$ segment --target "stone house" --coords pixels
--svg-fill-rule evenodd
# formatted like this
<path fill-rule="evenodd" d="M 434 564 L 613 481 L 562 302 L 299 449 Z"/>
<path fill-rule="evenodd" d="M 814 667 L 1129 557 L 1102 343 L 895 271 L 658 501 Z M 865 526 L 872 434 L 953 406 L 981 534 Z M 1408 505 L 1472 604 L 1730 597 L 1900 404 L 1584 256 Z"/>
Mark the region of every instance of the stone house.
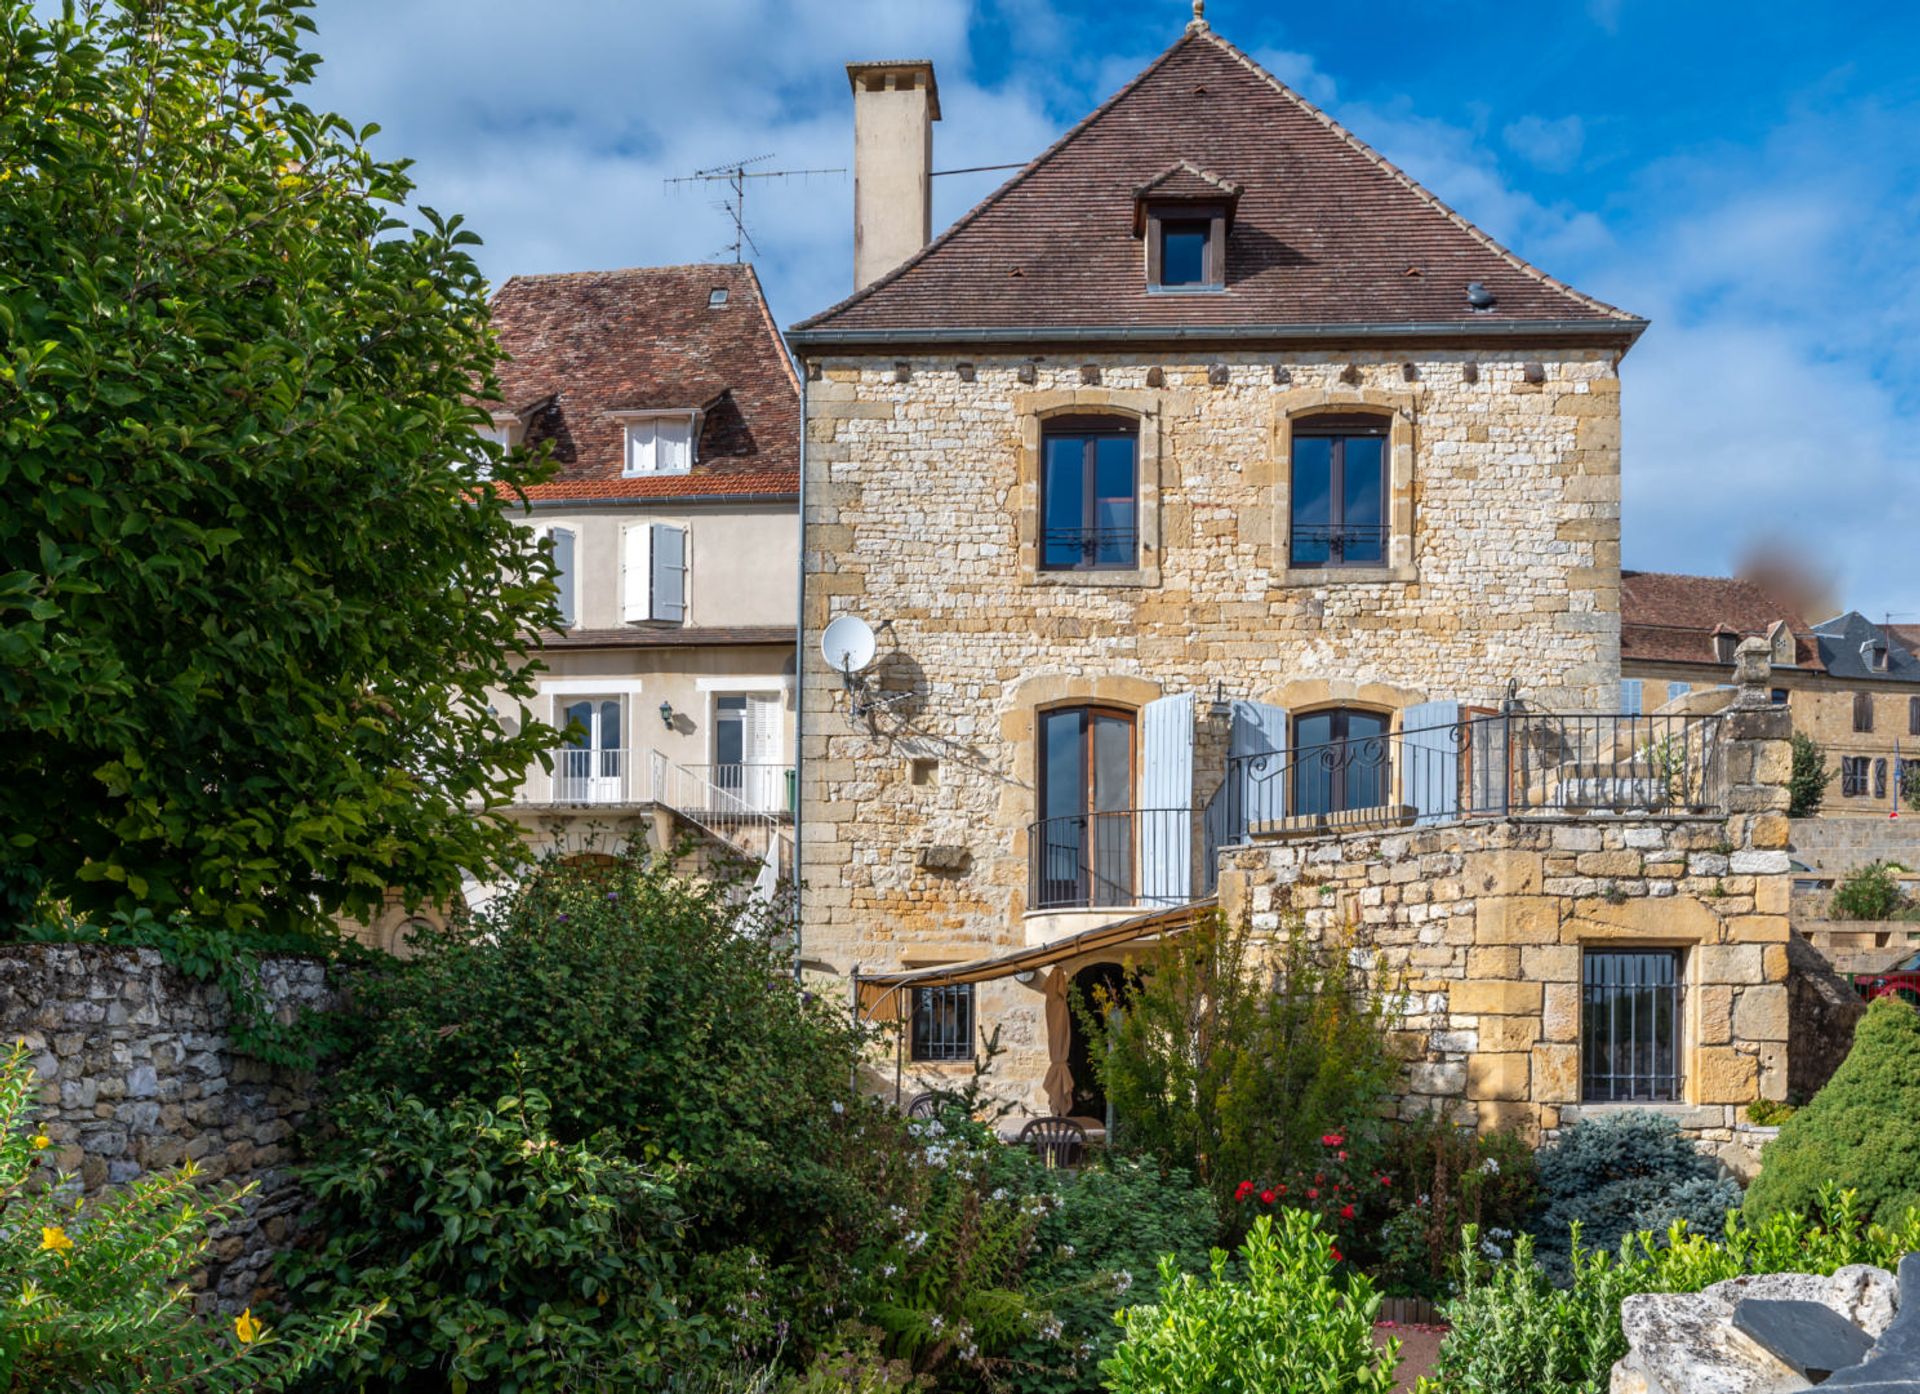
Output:
<path fill-rule="evenodd" d="M 1621 666 L 1625 709 L 1652 711 L 1683 700 L 1699 706 L 1699 693 L 1728 690 L 1736 648 L 1743 638 L 1758 636 L 1769 642 L 1773 664 L 1773 698 L 1791 710 L 1794 730 L 1819 742 L 1825 749 L 1832 775 L 1820 819 L 1885 819 L 1896 810 L 1920 814 L 1920 653 L 1905 630 L 1850 612 L 1811 624 L 1764 586 L 1746 579 L 1628 571 L 1622 573 Z"/>
<path fill-rule="evenodd" d="M 1606 723 L 1619 698 L 1619 362 L 1645 323 L 1562 284 L 1492 241 L 1198 20 L 1141 74 L 942 235 L 929 241 L 927 182 L 938 86 L 927 62 L 854 64 L 857 290 L 788 333 L 803 366 L 802 955 L 813 972 L 854 975 L 859 1013 L 901 1022 L 900 1087 L 968 1071 L 982 1030 L 1001 1032 L 995 1085 L 1029 1111 L 1101 1119 L 1103 1104 L 1067 1002 L 1073 989 L 1117 981 L 1128 946 L 1223 898 L 1244 909 L 1254 897 L 1239 847 L 1420 827 L 1515 811 L 1578 814 L 1665 781 L 1658 804 L 1702 823 L 1651 837 L 1681 857 L 1743 854 L 1745 926 L 1663 935 L 1638 923 L 1650 957 L 1590 955 L 1573 941 L 1570 972 L 1665 974 L 1664 987 L 1721 984 L 1713 953 L 1729 934 L 1785 937 L 1784 872 L 1784 820 L 1728 825 L 1731 784 L 1752 780 L 1755 754 L 1708 719 L 1632 735 Z M 1552 871 L 1571 900 L 1713 894 L 1714 861 L 1694 881 L 1648 873 L 1644 846 L 1587 848 L 1581 832 Z M 1532 1083 L 1531 1046 L 1504 1048 L 1499 1081 L 1463 1067 L 1455 1102 L 1531 1106 L 1566 1080 L 1561 1059 Z M 1449 986 L 1477 973 L 1519 987 L 1541 966 L 1476 959 L 1471 929 L 1431 967 L 1443 1017 Z M 1690 1070 L 1687 1097 L 1750 1099 L 1761 1071 L 1751 1044 L 1738 1080 Z M 825 625 L 856 615 L 875 637 L 870 663 L 820 651 Z M 1739 963 L 1758 989 L 1785 974 L 1757 949 Z M 1764 741 L 1767 778 L 1784 778 L 1784 743 Z M 1785 803 L 1783 788 L 1745 794 L 1754 812 Z"/>
<path fill-rule="evenodd" d="M 492 407 L 492 438 L 503 446 L 548 446 L 560 467 L 555 477 L 530 489 L 527 526 L 549 539 L 557 566 L 565 628 L 541 635 L 539 693 L 528 715 L 567 731 L 546 766 L 532 769 L 510 811 L 537 855 L 608 856 L 635 842 L 666 847 L 690 830 L 722 853 L 741 852 L 774 876 L 790 873 L 794 715 L 794 645 L 798 551 L 798 382 L 752 266 L 719 264 L 512 277 L 493 298 L 493 324 L 509 359 L 499 370 L 503 398 Z M 409 916 L 396 901 L 371 932 L 384 945 L 403 939 Z M 489 888 L 472 886 L 468 901 L 484 899 Z"/>

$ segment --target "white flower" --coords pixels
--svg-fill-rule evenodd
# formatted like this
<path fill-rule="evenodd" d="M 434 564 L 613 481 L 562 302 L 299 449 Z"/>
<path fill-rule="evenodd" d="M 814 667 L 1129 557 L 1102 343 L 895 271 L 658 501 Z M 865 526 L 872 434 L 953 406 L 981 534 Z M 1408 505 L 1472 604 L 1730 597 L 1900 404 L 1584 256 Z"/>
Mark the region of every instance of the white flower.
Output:
<path fill-rule="evenodd" d="M 1059 1246 L 1059 1252 L 1061 1257 L 1066 1258 L 1070 1258 L 1074 1257 L 1076 1251 L 1073 1245 L 1069 1243 Z"/>
<path fill-rule="evenodd" d="M 994 1190 L 990 1196 L 991 1200 L 997 1202 L 1004 1201 L 1007 1197 L 1007 1192 L 1005 1188 L 1001 1187 Z"/>
<path fill-rule="evenodd" d="M 1039 1333 L 1042 1339 L 1051 1342 L 1059 1339 L 1063 1329 L 1061 1322 L 1056 1318 L 1050 1318 L 1041 1328 Z"/>
<path fill-rule="evenodd" d="M 879 1271 L 880 1276 L 884 1278 L 891 1278 L 897 1271 L 896 1266 L 891 1264 L 886 1264 L 881 1267 Z"/>
<path fill-rule="evenodd" d="M 929 1322 L 930 1329 L 935 1332 L 939 1332 L 943 1329 L 944 1323 L 943 1319 L 939 1314 L 935 1314 L 930 1317 Z"/>
<path fill-rule="evenodd" d="M 1489 1239 L 1483 1239 L 1480 1244 L 1480 1249 L 1485 1256 L 1496 1261 L 1504 1258 L 1504 1250 Z"/>
<path fill-rule="evenodd" d="M 840 1101 L 834 1100 L 831 1104 L 832 1111 L 837 1115 L 845 1114 L 844 1106 Z"/>
<path fill-rule="evenodd" d="M 1123 1295 L 1128 1292 L 1133 1284 L 1133 1278 L 1129 1270 L 1118 1270 L 1113 1275 L 1116 1295 Z"/>
<path fill-rule="evenodd" d="M 1484 1160 L 1480 1169 L 1484 1173 L 1490 1175 L 1498 1175 L 1500 1171 L 1500 1166 L 1494 1157 L 1489 1156 Z"/>
<path fill-rule="evenodd" d="M 912 1231 L 905 1235 L 903 1240 L 909 1252 L 918 1252 L 925 1244 L 929 1237 L 928 1232 L 918 1231 Z"/>

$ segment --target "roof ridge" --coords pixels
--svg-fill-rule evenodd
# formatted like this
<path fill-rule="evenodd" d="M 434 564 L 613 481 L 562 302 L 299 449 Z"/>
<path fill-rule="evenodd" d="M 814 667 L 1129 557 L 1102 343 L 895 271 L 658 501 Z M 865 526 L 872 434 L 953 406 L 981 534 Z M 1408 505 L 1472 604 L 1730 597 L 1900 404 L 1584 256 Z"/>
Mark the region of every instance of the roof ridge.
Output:
<path fill-rule="evenodd" d="M 796 331 L 803 331 L 859 302 L 898 279 L 977 220 L 1035 173 L 1086 129 L 1167 62 L 1182 47 L 1201 38 L 1205 31 L 1189 29 L 1135 76 L 1032 159 L 1006 181 L 979 201 L 975 206 L 895 268 L 828 307 L 790 327 Z"/>
<path fill-rule="evenodd" d="M 713 262 L 679 263 L 660 265 L 646 265 L 550 272 L 526 272 L 514 273 L 501 283 L 500 290 L 517 281 L 553 281 L 611 276 L 628 276 L 655 273 L 705 271 L 720 271 L 732 267 L 739 267 L 753 273 L 753 262 Z"/>
<path fill-rule="evenodd" d="M 1211 42 L 1351 146 L 1355 151 L 1470 236 L 1525 275 L 1598 311 L 1624 321 L 1640 322 L 1642 317 L 1591 296 L 1554 277 L 1493 238 L 1309 100 L 1262 67 L 1256 60 L 1210 29 L 1189 30 L 1189 37 Z"/>

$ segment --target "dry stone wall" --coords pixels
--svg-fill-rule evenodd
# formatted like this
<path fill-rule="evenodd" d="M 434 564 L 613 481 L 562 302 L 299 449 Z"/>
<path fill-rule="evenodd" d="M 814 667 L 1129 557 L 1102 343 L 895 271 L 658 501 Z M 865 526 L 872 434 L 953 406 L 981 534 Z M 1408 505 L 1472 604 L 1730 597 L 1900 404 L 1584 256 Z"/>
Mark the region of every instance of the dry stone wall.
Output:
<path fill-rule="evenodd" d="M 0 1026 L 9 1041 L 24 1041 L 40 1081 L 38 1123 L 55 1144 L 57 1165 L 88 1194 L 193 1160 L 208 1187 L 224 1189 L 259 1181 L 240 1219 L 218 1232 L 205 1269 L 193 1282 L 207 1304 L 232 1309 L 257 1300 L 269 1285 L 272 1256 L 294 1235 L 301 1201 L 290 1171 L 296 1133 L 311 1106 L 311 1078 L 234 1054 L 225 1033 L 230 1009 L 218 988 L 187 980 L 153 952 L 77 945 L 9 945 L 0 950 Z M 279 958 L 262 964 L 263 989 L 281 1011 L 338 1006 L 322 964 Z"/>

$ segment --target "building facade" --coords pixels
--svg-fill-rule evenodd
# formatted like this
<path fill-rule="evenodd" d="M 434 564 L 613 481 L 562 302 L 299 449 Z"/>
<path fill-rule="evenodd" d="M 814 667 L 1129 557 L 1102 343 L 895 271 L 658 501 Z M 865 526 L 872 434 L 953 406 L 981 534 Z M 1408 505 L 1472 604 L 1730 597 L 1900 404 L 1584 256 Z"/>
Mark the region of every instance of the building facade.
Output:
<path fill-rule="evenodd" d="M 1128 925 L 1213 902 L 1223 853 L 1259 829 L 1288 835 L 1455 820 L 1492 785 L 1502 712 L 1611 712 L 1619 696 L 1619 363 L 1644 323 L 1561 284 L 1498 245 L 1199 22 L 1142 74 L 936 240 L 862 245 L 860 288 L 789 334 L 804 367 L 803 955 L 816 972 L 868 977 L 946 971 L 941 985 L 895 992 L 904 1075 L 932 1082 L 970 1068 L 981 1032 L 999 1030 L 998 1087 L 1032 1113 L 1100 1114 L 1065 993 L 1115 969 Z M 930 64 L 850 65 L 859 142 L 856 224 L 893 233 L 917 203 L 938 102 Z M 873 661 L 851 672 L 819 646 L 825 625 L 850 614 L 876 635 Z"/>
<path fill-rule="evenodd" d="M 548 448 L 559 467 L 555 478 L 530 488 L 527 526 L 549 540 L 566 626 L 541 636 L 539 694 L 527 715 L 563 731 L 547 766 L 531 771 L 511 812 L 537 854 L 611 855 L 637 843 L 666 847 L 689 832 L 789 873 L 793 806 L 799 401 L 797 379 L 752 267 L 718 264 L 511 278 L 494 297 L 493 321 L 508 360 L 499 371 L 504 396 L 491 413 L 497 443 Z"/>
<path fill-rule="evenodd" d="M 1701 692 L 1730 691 L 1735 649 L 1742 639 L 1758 636 L 1768 641 L 1773 659 L 1773 698 L 1791 709 L 1793 730 L 1822 745 L 1831 777 L 1817 818 L 1888 821 L 1897 812 L 1920 828 L 1920 660 L 1908 631 L 1849 612 L 1811 624 L 1764 586 L 1744 579 L 1627 571 L 1622 578 L 1621 672 L 1626 709 L 1652 711 L 1677 703 L 1699 704 Z"/>

